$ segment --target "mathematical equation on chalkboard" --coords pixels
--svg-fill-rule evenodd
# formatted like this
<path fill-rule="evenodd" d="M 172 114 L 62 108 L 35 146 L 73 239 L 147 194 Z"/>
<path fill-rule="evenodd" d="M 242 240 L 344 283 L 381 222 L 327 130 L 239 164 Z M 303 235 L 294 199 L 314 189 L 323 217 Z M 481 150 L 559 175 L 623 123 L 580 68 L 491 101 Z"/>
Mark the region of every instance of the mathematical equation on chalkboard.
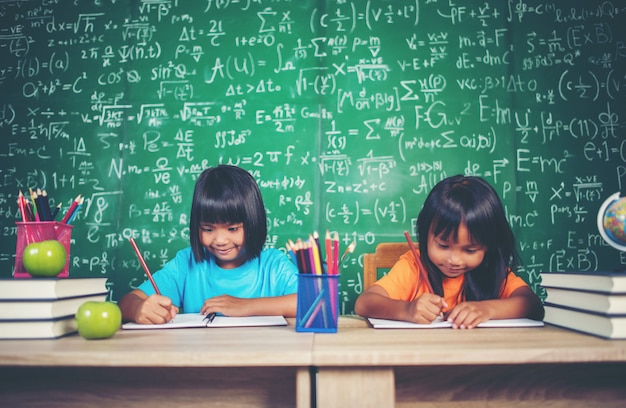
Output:
<path fill-rule="evenodd" d="M 4 218 L 0 259 L 5 276 L 10 276 L 14 260 L 18 192 L 40 187 L 66 198 L 81 193 L 86 199 L 74 222 L 71 275 L 108 275 L 112 299 L 117 299 L 145 278 L 127 239 L 138 239 L 152 269 L 156 270 L 189 243 L 189 211 L 194 182 L 203 169 L 221 162 L 247 168 L 260 185 L 269 216 L 267 246 L 281 248 L 302 230 L 337 231 L 346 246 L 355 239 L 358 248 L 342 265 L 342 311 L 349 314 L 361 287 L 362 255 L 383 241 L 402 241 L 405 229 L 415 233 L 415 219 L 428 192 L 440 179 L 459 173 L 484 177 L 501 195 L 524 262 L 521 273 L 540 295 L 540 271 L 624 267 L 626 257 L 607 246 L 599 236 L 595 221 L 600 203 L 626 185 L 626 148 L 624 106 L 626 99 L 626 43 L 619 33 L 626 20 L 626 7 L 617 1 L 523 1 L 381 0 L 295 1 L 291 0 L 29 1 L 7 0 L 0 5 L 0 135 L 4 142 L 1 151 L 0 215 Z"/>

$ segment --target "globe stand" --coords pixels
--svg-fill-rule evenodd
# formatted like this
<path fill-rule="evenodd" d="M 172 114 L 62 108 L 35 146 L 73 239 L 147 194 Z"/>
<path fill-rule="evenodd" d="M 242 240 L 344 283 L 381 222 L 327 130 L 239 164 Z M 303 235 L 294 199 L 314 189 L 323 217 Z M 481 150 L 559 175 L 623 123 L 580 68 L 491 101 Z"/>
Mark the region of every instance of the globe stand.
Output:
<path fill-rule="evenodd" d="M 614 236 L 606 227 L 604 223 L 606 213 L 610 206 L 620 200 L 620 193 L 618 192 L 608 197 L 601 206 L 598 212 L 597 219 L 597 226 L 601 236 L 609 245 L 621 251 L 626 252 L 626 242 L 623 241 Z M 624 221 L 622 221 L 622 226 L 624 225 Z"/>

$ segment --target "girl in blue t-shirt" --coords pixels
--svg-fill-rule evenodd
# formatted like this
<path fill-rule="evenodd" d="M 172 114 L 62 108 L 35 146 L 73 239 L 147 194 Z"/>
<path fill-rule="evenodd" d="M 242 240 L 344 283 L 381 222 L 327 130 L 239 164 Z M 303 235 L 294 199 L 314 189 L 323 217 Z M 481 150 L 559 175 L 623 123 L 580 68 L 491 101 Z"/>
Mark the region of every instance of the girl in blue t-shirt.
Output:
<path fill-rule="evenodd" d="M 227 316 L 278 315 L 294 317 L 296 313 L 297 293 L 297 268 L 285 254 L 275 249 L 263 249 L 267 233 L 266 212 L 258 185 L 248 172 L 238 167 L 227 165 L 221 165 L 205 170 L 199 177 L 195 186 L 190 217 L 190 247 L 182 250 L 160 270 L 152 275 L 161 295 L 157 294 L 149 280 L 120 299 L 119 304 L 124 320 L 145 324 L 160 324 L 171 320 L 182 306 L 185 313 L 220 313 Z"/>

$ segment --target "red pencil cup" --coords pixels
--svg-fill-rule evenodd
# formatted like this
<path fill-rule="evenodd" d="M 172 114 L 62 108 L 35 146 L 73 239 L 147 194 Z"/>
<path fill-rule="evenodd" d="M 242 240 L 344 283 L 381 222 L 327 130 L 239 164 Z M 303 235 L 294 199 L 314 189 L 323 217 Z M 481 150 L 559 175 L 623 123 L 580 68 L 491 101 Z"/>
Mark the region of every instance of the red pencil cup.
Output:
<path fill-rule="evenodd" d="M 31 278 L 32 276 L 24 269 L 23 262 L 23 253 L 26 246 L 34 242 L 39 242 L 47 240 L 57 240 L 64 246 L 66 253 L 66 262 L 64 270 L 56 277 L 63 278 L 67 278 L 69 275 L 70 253 L 71 233 L 74 226 L 63 223 L 51 221 L 45 222 L 16 222 L 17 228 L 17 233 L 16 254 L 14 272 L 14 278 Z"/>

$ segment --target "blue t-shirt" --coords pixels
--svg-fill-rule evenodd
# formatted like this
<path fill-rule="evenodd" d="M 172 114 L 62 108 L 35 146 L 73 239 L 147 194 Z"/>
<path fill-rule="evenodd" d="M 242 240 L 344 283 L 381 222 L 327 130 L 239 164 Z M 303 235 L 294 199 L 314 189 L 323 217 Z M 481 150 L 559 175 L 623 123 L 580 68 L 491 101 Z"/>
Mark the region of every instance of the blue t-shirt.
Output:
<path fill-rule="evenodd" d="M 165 264 L 163 268 L 152 275 L 162 295 L 169 297 L 174 305 L 181 307 L 185 313 L 198 313 L 206 299 L 225 294 L 240 298 L 256 298 L 281 296 L 297 293 L 298 272 L 297 268 L 289 258 L 277 249 L 266 249 L 261 252 L 260 256 L 248 261 L 235 269 L 223 269 L 217 265 L 213 256 L 207 252 L 204 262 L 196 262 L 190 247 L 178 252 L 174 258 Z M 149 296 L 155 293 L 149 279 L 137 287 Z"/>

